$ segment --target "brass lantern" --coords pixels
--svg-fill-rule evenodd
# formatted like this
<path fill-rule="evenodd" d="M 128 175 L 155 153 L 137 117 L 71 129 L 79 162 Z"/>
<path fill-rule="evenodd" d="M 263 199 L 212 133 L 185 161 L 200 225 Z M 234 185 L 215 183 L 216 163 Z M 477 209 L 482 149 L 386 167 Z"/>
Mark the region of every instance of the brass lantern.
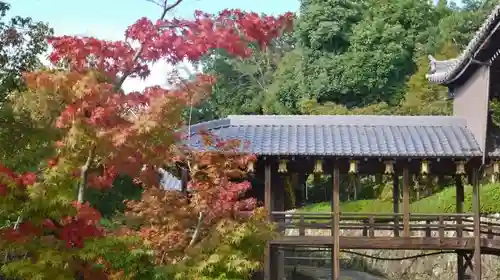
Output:
<path fill-rule="evenodd" d="M 385 163 L 385 167 L 384 174 L 389 175 L 394 174 L 394 162 L 392 161 L 386 161 Z"/>
<path fill-rule="evenodd" d="M 425 175 L 429 174 L 429 162 L 427 160 L 423 160 L 421 163 L 421 174 L 425 176 Z"/>
<path fill-rule="evenodd" d="M 465 162 L 463 161 L 460 161 L 456 162 L 456 174 L 459 175 L 464 175 L 465 173 Z"/>
<path fill-rule="evenodd" d="M 496 160 L 493 164 L 493 168 L 491 177 L 491 181 L 492 183 L 496 183 L 498 175 L 499 175 L 500 171 L 500 167 L 498 162 Z"/>
<path fill-rule="evenodd" d="M 278 172 L 281 173 L 286 173 L 287 171 L 287 160 L 280 160 L 279 166 L 278 168 Z"/>
<path fill-rule="evenodd" d="M 255 171 L 254 163 L 253 161 L 249 161 L 247 165 L 247 172 L 250 172 L 251 173 Z"/>
<path fill-rule="evenodd" d="M 358 171 L 358 161 L 354 160 L 351 160 L 349 165 L 349 169 L 348 173 L 351 174 L 356 174 Z"/>
<path fill-rule="evenodd" d="M 313 173 L 320 174 L 318 173 L 323 173 L 323 161 L 321 160 L 316 160 L 313 171 Z"/>

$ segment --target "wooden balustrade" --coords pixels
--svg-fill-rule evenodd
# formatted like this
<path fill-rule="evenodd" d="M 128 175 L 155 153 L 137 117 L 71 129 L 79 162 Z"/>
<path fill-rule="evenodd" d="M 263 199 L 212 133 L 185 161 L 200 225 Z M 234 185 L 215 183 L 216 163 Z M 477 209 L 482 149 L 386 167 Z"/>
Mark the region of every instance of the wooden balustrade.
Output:
<path fill-rule="evenodd" d="M 472 236 L 474 226 L 472 213 L 448 213 L 444 214 L 410 214 L 409 219 L 409 231 L 411 237 L 416 232 L 424 232 L 426 237 L 435 237 L 444 238 L 446 232 L 452 232 L 451 236 L 458 237 L 462 236 L 462 232 L 467 232 Z M 339 224 L 341 231 L 349 230 L 354 231 L 361 231 L 361 236 L 368 237 L 376 237 L 376 232 L 385 231 L 392 231 L 396 237 L 397 233 L 404 230 L 404 224 L 400 222 L 403 218 L 403 213 L 341 213 Z M 300 236 L 306 236 L 306 230 L 315 229 L 332 230 L 333 222 L 333 213 L 325 212 L 312 213 L 310 212 L 272 212 L 273 220 L 277 223 L 279 230 L 293 229 L 297 229 Z M 481 225 L 481 234 L 490 239 L 500 236 L 500 223 L 486 222 L 482 220 Z"/>

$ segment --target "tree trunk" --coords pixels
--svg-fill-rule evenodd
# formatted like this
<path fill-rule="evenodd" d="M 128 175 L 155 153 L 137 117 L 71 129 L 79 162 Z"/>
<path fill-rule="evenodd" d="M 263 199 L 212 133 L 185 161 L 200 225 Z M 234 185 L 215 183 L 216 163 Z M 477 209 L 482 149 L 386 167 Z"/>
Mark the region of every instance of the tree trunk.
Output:
<path fill-rule="evenodd" d="M 92 145 L 91 150 L 90 148 L 89 154 L 85 163 L 81 168 L 80 181 L 78 188 L 78 193 L 77 200 L 80 204 L 84 202 L 85 188 L 87 187 L 88 179 L 88 175 L 89 169 L 94 159 L 96 146 Z"/>

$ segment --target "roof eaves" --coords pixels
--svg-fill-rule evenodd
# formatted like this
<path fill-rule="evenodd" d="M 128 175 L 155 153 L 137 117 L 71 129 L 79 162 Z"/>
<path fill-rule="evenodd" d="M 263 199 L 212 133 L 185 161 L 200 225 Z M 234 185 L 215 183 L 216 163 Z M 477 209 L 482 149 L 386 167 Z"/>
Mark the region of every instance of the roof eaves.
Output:
<path fill-rule="evenodd" d="M 500 3 L 493 10 L 488 17 L 483 23 L 480 29 L 476 33 L 462 53 L 455 59 L 449 60 L 439 61 L 430 56 L 429 55 L 430 65 L 430 70 L 426 77 L 430 82 L 444 85 L 449 84 L 461 75 L 481 49 L 483 45 L 490 36 L 500 25 L 499 23 L 500 19 Z"/>

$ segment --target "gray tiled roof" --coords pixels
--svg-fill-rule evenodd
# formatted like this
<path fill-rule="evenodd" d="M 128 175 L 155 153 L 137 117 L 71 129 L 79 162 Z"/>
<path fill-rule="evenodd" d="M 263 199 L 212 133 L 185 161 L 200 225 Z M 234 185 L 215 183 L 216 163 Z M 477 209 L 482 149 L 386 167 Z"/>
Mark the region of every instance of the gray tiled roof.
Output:
<path fill-rule="evenodd" d="M 454 157 L 462 157 L 481 156 L 481 151 L 471 132 L 467 128 L 464 120 L 456 117 L 440 116 L 281 116 L 270 115 L 266 116 L 230 116 L 224 119 L 198 124 L 191 127 L 191 135 L 190 142 L 192 146 L 200 148 L 200 139 L 196 132 L 205 129 L 209 130 L 219 137 L 225 139 L 238 139 L 249 142 L 249 152 L 261 155 L 321 155 L 344 156 L 370 156 L 393 157 L 402 156 L 425 157 L 447 156 Z"/>
<path fill-rule="evenodd" d="M 500 5 L 497 5 L 471 40 L 468 45 L 456 59 L 440 61 L 435 60 L 432 56 L 429 56 L 430 60 L 430 70 L 427 77 L 430 82 L 441 84 L 448 84 L 457 78 L 463 72 L 462 70 L 468 67 L 475 55 L 480 49 L 483 43 L 488 37 L 500 20 Z M 500 53 L 497 52 L 494 57 L 498 56 Z"/>
<path fill-rule="evenodd" d="M 182 186 L 181 180 L 169 172 L 164 170 L 160 170 L 161 174 L 161 178 L 160 182 L 161 186 L 165 189 L 174 190 L 181 190 L 181 186 Z"/>

